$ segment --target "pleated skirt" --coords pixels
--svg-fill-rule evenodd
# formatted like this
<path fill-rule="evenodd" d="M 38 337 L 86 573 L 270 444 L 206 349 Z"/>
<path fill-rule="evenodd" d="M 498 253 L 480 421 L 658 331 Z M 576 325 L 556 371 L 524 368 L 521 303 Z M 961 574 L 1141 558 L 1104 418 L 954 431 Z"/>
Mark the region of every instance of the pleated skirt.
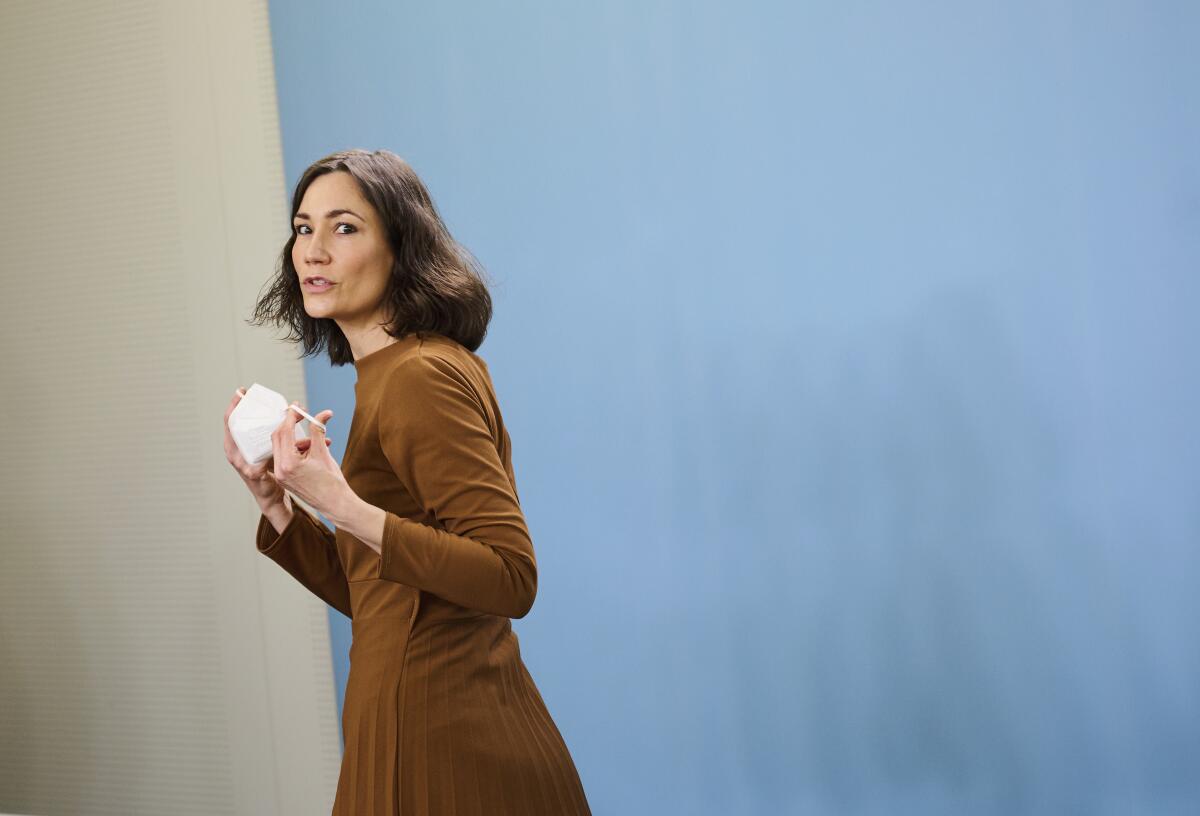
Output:
<path fill-rule="evenodd" d="M 566 745 L 521 658 L 517 637 L 508 618 L 486 615 L 475 618 L 419 624 L 411 631 L 408 617 L 376 617 L 353 621 L 351 663 L 343 710 L 344 754 L 333 810 L 334 816 L 455 814 L 461 816 L 571 816 L 591 813 L 580 779 Z"/>

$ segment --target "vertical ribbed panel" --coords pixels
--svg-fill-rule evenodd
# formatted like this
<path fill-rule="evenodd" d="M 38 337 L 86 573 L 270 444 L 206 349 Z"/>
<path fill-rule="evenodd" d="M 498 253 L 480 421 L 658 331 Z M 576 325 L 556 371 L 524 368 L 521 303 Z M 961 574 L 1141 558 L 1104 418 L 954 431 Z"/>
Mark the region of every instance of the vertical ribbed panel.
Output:
<path fill-rule="evenodd" d="M 0 215 L 6 228 L 0 272 L 0 391 L 8 424 L 0 494 L 0 811 L 39 814 L 329 813 L 337 778 L 339 751 L 325 607 L 255 551 L 257 509 L 221 452 L 221 416 L 235 387 L 260 381 L 297 399 L 303 396 L 303 370 L 290 349 L 243 323 L 288 234 L 266 2 L 8 2 L 0 8 Z"/>

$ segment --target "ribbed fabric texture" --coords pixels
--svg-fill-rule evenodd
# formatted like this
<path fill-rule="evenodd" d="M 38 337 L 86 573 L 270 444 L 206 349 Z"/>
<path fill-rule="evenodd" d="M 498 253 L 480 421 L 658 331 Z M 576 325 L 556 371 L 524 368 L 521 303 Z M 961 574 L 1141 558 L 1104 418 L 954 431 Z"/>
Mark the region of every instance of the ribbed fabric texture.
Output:
<path fill-rule="evenodd" d="M 331 531 L 296 504 L 294 518 L 280 535 L 262 516 L 256 545 L 313 593 L 352 618 L 353 638 L 343 716 L 345 747 L 333 812 L 337 816 L 368 814 L 444 814 L 518 816 L 591 814 L 571 755 L 523 661 L 510 618 L 528 613 L 536 592 L 536 560 L 517 495 L 509 441 L 484 361 L 451 339 L 430 333 L 408 336 L 357 361 L 356 408 L 342 464 L 343 475 L 361 498 L 387 511 L 382 556 L 343 531 Z"/>

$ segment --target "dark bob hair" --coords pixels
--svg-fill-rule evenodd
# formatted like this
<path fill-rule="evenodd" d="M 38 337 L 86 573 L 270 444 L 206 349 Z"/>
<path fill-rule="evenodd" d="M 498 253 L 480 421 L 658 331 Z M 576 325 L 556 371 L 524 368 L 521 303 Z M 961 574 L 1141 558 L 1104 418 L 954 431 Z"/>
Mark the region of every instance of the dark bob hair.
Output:
<path fill-rule="evenodd" d="M 471 253 L 451 236 L 423 182 L 405 160 L 390 151 L 351 149 L 321 158 L 305 170 L 293 193 L 289 224 L 290 236 L 279 257 L 276 273 L 267 292 L 258 300 L 250 325 L 270 323 L 291 328 L 287 341 L 303 343 L 303 358 L 327 349 L 331 365 L 339 366 L 354 362 L 347 338 L 332 318 L 312 318 L 305 312 L 299 276 L 291 258 L 297 233 L 291 225 L 309 185 L 317 176 L 336 171 L 346 171 L 355 179 L 364 198 L 373 206 L 385 229 L 394 261 L 385 295 L 387 319 L 381 324 L 392 338 L 431 332 L 449 337 L 474 353 L 483 342 L 492 313 L 492 300 L 484 279 L 484 270 Z"/>

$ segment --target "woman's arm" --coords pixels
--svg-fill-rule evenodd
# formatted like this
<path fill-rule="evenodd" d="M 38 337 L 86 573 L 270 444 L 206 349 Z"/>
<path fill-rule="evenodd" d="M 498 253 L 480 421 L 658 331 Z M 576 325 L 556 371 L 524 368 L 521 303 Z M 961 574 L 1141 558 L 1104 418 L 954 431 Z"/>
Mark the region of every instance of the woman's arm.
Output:
<path fill-rule="evenodd" d="M 276 509 L 265 509 L 260 519 L 256 535 L 256 548 L 277 563 L 307 589 L 346 616 L 352 618 L 348 583 L 337 552 L 334 533 L 296 503 L 286 493 Z M 279 530 L 279 521 L 284 521 L 283 527 Z"/>
<path fill-rule="evenodd" d="M 293 516 L 292 503 L 290 497 L 285 493 L 283 499 L 272 503 L 262 508 L 262 515 L 266 517 L 277 532 L 281 534 L 290 522 Z"/>
<path fill-rule="evenodd" d="M 536 595 L 536 562 L 531 539 L 518 500 L 481 407 L 465 377 L 451 364 L 436 356 L 418 354 L 391 371 L 380 402 L 379 425 L 382 450 L 409 494 L 446 529 L 429 526 L 378 508 L 351 494 L 329 519 L 380 553 L 379 577 L 419 588 L 457 604 L 491 614 L 520 619 L 529 612 Z"/>

